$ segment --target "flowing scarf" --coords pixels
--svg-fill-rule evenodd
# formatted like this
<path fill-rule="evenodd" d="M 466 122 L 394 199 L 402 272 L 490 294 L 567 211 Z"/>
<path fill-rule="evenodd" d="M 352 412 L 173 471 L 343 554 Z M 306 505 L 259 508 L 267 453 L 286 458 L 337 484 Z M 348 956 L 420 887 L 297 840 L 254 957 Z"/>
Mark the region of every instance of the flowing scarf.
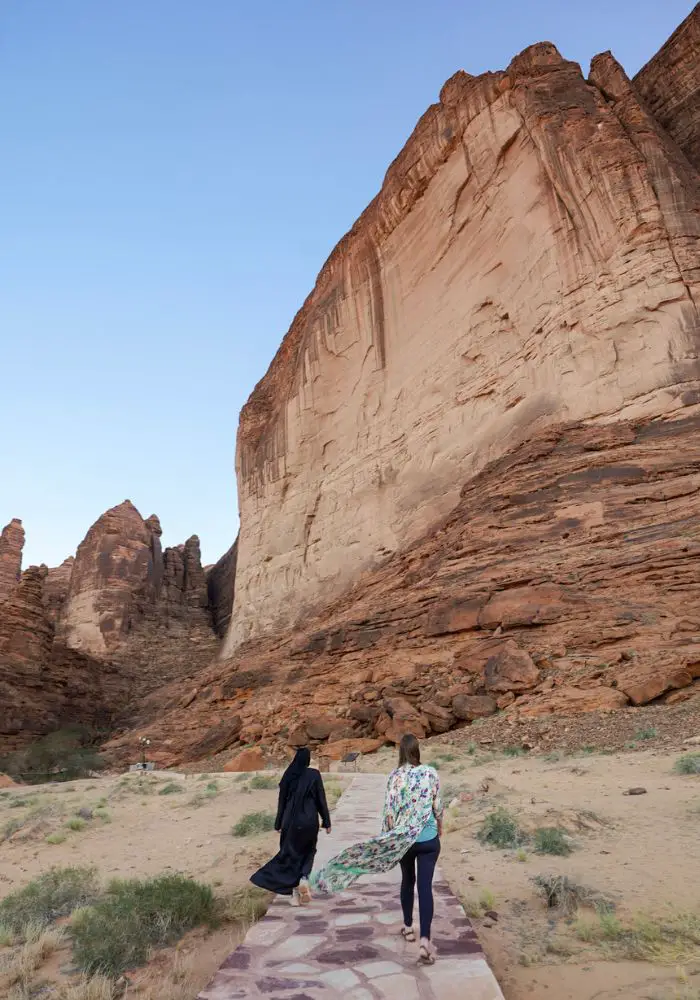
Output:
<path fill-rule="evenodd" d="M 404 765 L 393 772 L 388 779 L 381 833 L 370 840 L 353 845 L 334 857 L 322 868 L 311 875 L 310 884 L 323 893 L 335 893 L 346 889 L 361 876 L 384 873 L 396 866 L 421 833 L 434 814 L 439 820 L 443 812 L 438 774 L 432 767 Z"/>

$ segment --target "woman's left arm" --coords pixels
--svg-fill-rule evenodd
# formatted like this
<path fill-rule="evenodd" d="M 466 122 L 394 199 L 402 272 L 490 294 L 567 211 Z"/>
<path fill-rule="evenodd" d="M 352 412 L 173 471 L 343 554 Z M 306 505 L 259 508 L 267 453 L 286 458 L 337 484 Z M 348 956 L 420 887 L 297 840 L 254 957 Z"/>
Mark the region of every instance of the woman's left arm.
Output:
<path fill-rule="evenodd" d="M 319 774 L 315 787 L 315 799 L 318 812 L 320 814 L 323 828 L 330 832 L 331 828 L 331 820 L 322 778 Z"/>
<path fill-rule="evenodd" d="M 435 779 L 433 795 L 433 812 L 437 821 L 438 835 L 442 835 L 444 809 L 441 794 L 439 775 L 435 771 Z"/>

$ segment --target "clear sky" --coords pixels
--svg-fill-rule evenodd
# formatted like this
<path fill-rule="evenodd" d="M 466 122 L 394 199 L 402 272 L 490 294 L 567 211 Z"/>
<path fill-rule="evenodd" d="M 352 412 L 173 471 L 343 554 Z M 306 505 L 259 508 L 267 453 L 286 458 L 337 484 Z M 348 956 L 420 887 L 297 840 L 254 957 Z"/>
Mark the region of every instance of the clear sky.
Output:
<path fill-rule="evenodd" d="M 595 53 L 610 48 L 632 75 L 647 61 L 693 6 L 692 0 L 430 0 L 0 0 L 0 525 L 19 515 L 28 534 L 24 561 L 55 564 L 72 553 L 96 517 L 128 496 L 145 515 L 160 515 L 166 545 L 199 533 L 205 562 L 213 562 L 230 546 L 237 529 L 234 453 L 238 410 L 262 375 L 330 250 L 380 187 L 385 170 L 447 78 L 459 68 L 475 73 L 505 67 L 514 54 L 535 41 L 550 40 L 585 69 Z"/>

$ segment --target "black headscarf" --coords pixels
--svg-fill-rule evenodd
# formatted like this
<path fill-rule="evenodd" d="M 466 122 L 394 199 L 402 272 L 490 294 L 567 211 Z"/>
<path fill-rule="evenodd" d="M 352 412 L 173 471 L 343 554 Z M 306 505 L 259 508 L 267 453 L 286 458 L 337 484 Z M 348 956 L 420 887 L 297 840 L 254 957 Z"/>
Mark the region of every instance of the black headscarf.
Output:
<path fill-rule="evenodd" d="M 289 795 L 293 793 L 301 776 L 310 765 L 311 757 L 310 751 L 306 746 L 297 750 L 295 756 L 283 775 L 280 784 L 280 790 Z"/>

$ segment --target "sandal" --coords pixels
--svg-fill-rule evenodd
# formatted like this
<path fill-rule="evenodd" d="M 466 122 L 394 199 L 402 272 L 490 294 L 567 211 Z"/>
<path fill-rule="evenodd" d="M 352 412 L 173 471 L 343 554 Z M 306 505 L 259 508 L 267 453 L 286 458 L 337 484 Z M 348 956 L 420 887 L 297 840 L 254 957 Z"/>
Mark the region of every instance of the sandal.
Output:
<path fill-rule="evenodd" d="M 431 966 L 435 963 L 436 957 L 434 948 L 421 942 L 419 952 L 418 964 Z"/>
<path fill-rule="evenodd" d="M 401 930 L 401 935 L 405 941 L 412 943 L 416 941 L 415 933 L 413 928 L 404 926 Z"/>
<path fill-rule="evenodd" d="M 308 880 L 302 880 L 299 885 L 298 892 L 301 904 L 304 905 L 312 902 L 312 895 Z"/>

